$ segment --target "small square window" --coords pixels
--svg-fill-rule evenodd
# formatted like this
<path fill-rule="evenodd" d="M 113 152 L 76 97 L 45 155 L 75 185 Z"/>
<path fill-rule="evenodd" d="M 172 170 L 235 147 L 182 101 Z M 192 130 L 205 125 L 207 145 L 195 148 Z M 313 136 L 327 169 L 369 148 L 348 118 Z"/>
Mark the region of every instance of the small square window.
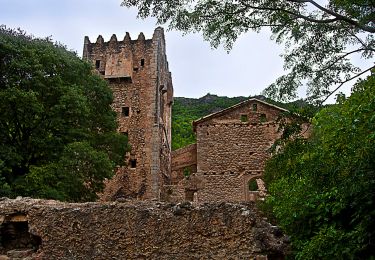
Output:
<path fill-rule="evenodd" d="M 122 107 L 122 116 L 127 117 L 129 117 L 129 111 L 130 113 L 129 107 Z"/>
<path fill-rule="evenodd" d="M 262 122 L 266 122 L 267 120 L 266 114 L 261 114 L 260 117 L 260 121 Z"/>
<path fill-rule="evenodd" d="M 135 159 L 131 159 L 130 162 L 130 168 L 136 168 L 137 162 L 137 160 Z"/>
<path fill-rule="evenodd" d="M 252 109 L 253 111 L 257 111 L 257 104 L 252 104 Z"/>
<path fill-rule="evenodd" d="M 245 115 L 241 115 L 240 120 L 241 118 L 241 122 L 248 122 L 248 116 L 244 114 Z"/>

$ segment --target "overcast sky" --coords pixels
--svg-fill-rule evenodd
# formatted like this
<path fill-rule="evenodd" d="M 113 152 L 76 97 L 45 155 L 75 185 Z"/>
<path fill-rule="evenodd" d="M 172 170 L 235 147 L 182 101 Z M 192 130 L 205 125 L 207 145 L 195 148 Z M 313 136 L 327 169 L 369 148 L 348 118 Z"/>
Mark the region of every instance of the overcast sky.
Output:
<path fill-rule="evenodd" d="M 279 76 L 283 74 L 282 59 L 279 55 L 283 52 L 283 46 L 278 45 L 269 39 L 270 34 L 266 32 L 258 33 L 249 33 L 240 37 L 229 54 L 223 48 L 212 49 L 208 42 L 203 41 L 202 36 L 190 34 L 183 37 L 180 32 L 172 31 L 166 33 L 167 54 L 174 85 L 175 96 L 194 97 L 200 97 L 208 93 L 224 96 L 247 96 L 260 94 L 262 90 L 275 80 Z M 87 35 L 93 43 L 100 33 L 107 42 L 112 34 L 116 34 L 118 39 L 123 39 L 125 32 L 129 32 L 132 39 L 136 39 L 139 33 L 143 32 L 147 39 L 152 37 L 155 26 L 155 19 L 140 20 L 135 18 L 137 13 L 135 9 L 129 9 L 120 6 L 121 0 L 0 0 L 0 23 L 12 28 L 20 28 L 31 34 L 40 37 L 52 36 L 53 40 L 63 43 L 70 49 L 75 51 L 82 57 L 83 39 Z"/>

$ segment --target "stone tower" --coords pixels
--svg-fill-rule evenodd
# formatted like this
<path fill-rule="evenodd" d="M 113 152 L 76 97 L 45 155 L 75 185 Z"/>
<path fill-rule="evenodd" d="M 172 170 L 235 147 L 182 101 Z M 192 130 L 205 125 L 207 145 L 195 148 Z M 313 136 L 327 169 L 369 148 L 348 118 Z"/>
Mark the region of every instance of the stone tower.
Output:
<path fill-rule="evenodd" d="M 160 27 L 155 29 L 152 39 L 145 39 L 144 33 L 140 33 L 137 40 L 131 40 L 129 33 L 126 34 L 123 40 L 119 41 L 114 34 L 107 43 L 100 34 L 95 43 L 91 43 L 87 35 L 84 40 L 83 59 L 92 62 L 96 72 L 108 81 L 113 93 L 114 99 L 112 107 L 117 114 L 118 124 L 118 131 L 128 136 L 128 140 L 132 151 L 125 156 L 127 166 L 119 168 L 114 178 L 107 183 L 102 200 L 113 200 L 119 198 L 133 198 L 145 200 L 152 199 L 159 199 L 164 185 L 170 182 L 171 125 L 171 108 L 173 100 L 173 86 L 166 55 L 164 32 Z"/>

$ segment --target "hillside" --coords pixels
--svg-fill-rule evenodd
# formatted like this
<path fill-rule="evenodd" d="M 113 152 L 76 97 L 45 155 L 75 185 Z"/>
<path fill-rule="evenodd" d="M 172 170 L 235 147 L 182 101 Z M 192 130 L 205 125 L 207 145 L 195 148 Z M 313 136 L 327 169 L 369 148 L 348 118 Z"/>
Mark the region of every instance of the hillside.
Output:
<path fill-rule="evenodd" d="M 229 98 L 231 97 L 208 94 L 198 99 L 194 98 L 175 97 L 172 109 L 172 150 L 178 149 L 196 141 L 195 135 L 192 128 L 192 122 L 202 117 L 234 105 L 251 97 L 242 96 Z M 292 110 L 298 107 L 306 106 L 304 102 L 300 100 L 289 104 L 285 104 L 273 101 L 263 96 L 252 96 L 254 97 L 287 109 Z"/>

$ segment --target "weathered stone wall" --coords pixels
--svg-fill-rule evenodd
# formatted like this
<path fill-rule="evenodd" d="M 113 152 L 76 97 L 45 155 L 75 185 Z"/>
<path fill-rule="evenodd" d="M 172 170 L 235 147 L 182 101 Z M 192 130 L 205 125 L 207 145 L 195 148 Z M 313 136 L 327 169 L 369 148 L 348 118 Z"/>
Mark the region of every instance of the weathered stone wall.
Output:
<path fill-rule="evenodd" d="M 229 201 L 245 201 L 254 200 L 265 195 L 265 188 L 261 180 L 257 180 L 259 191 L 249 191 L 249 182 L 254 179 L 260 179 L 263 173 L 265 162 L 270 156 L 268 150 L 274 142 L 280 135 L 276 121 L 278 117 L 284 110 L 257 100 L 253 99 L 228 109 L 206 117 L 194 123 L 194 127 L 197 135 L 197 176 L 200 176 L 204 181 L 202 188 L 195 191 L 198 202 Z"/>
<path fill-rule="evenodd" d="M 100 35 L 95 43 L 91 43 L 89 39 L 85 36 L 83 58 L 92 62 L 96 72 L 108 81 L 113 92 L 114 98 L 112 107 L 118 116 L 118 131 L 128 136 L 131 151 L 124 159 L 128 165 L 119 169 L 115 177 L 107 183 L 106 189 L 102 197 L 103 200 L 111 200 L 121 197 L 143 199 L 159 199 L 163 185 L 170 183 L 171 108 L 173 100 L 173 86 L 166 55 L 164 34 L 162 28 L 156 28 L 152 39 L 146 40 L 142 32 L 136 40 L 132 40 L 127 32 L 122 41 L 118 41 L 116 35 L 112 36 L 108 43 Z"/>
<path fill-rule="evenodd" d="M 172 150 L 171 159 L 172 157 L 171 164 L 171 169 L 172 173 L 171 178 L 171 184 L 176 184 L 184 178 L 184 170 L 186 169 L 190 175 L 197 171 L 197 148 L 196 144 L 192 144 L 183 148 L 173 151 Z"/>
<path fill-rule="evenodd" d="M 4 199 L 0 203 L 0 225 L 5 225 L 4 220 L 17 216 L 22 217 L 27 223 L 30 233 L 35 237 L 39 238 L 39 247 L 34 249 L 33 259 L 255 259 L 282 259 L 288 248 L 287 238 L 283 236 L 279 229 L 271 225 L 258 213 L 253 204 L 231 204 L 227 203 L 211 204 L 195 207 L 188 203 L 178 204 L 166 204 L 154 202 L 98 203 L 71 204 L 48 201 L 25 199 L 12 200 Z M 1 244 L 6 240 L 2 236 Z M 0 250 L 0 254 L 5 252 Z"/>
<path fill-rule="evenodd" d="M 238 173 L 242 173 L 250 171 L 263 171 L 265 161 L 269 156 L 268 150 L 279 135 L 277 131 L 278 127 L 275 121 L 280 111 L 274 108 L 259 102 L 254 101 L 247 104 L 234 110 L 229 111 L 220 116 L 204 121 L 196 126 L 197 142 L 197 158 L 198 172 L 215 173 L 219 174 L 224 171 Z M 247 115 L 247 122 L 241 122 L 241 115 Z M 263 113 L 265 116 L 265 121 L 261 123 L 260 118 Z M 257 103 L 257 111 L 253 111 L 252 105 Z"/>

